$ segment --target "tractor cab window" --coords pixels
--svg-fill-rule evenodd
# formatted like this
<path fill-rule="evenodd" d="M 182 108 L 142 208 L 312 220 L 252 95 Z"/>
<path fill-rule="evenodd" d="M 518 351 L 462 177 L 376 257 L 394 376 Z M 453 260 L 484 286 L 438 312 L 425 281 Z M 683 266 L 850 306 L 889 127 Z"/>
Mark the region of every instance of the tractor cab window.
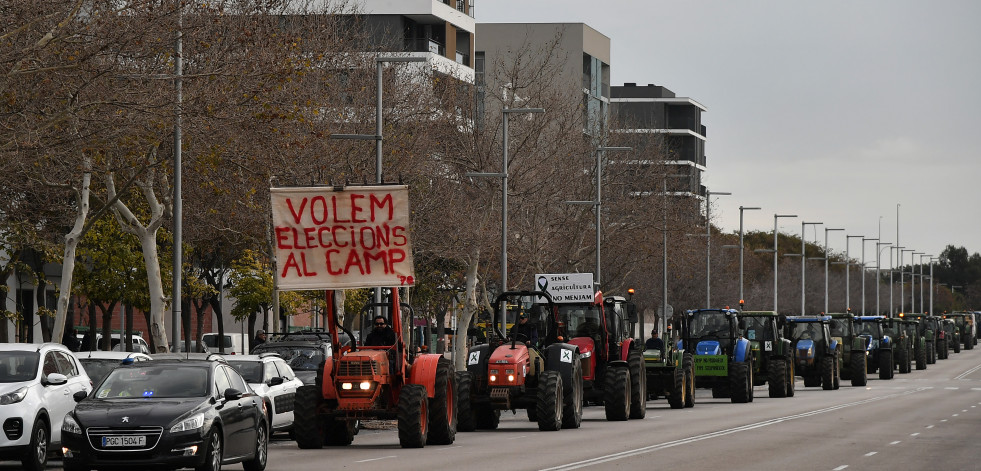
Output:
<path fill-rule="evenodd" d="M 602 321 L 599 307 L 595 305 L 578 305 L 568 304 L 559 306 L 559 314 L 561 321 L 565 323 L 567 331 L 570 333 L 570 337 L 588 337 L 593 338 L 595 342 L 601 342 L 601 325 Z"/>
<path fill-rule="evenodd" d="M 866 335 L 871 337 L 877 339 L 882 337 L 882 330 L 881 325 L 876 322 L 872 321 L 862 322 L 856 323 L 856 335 Z"/>
<path fill-rule="evenodd" d="M 889 322 L 882 324 L 882 331 L 885 336 L 889 336 L 894 338 L 899 336 L 901 329 L 897 328 L 898 321 L 894 322 Z"/>
<path fill-rule="evenodd" d="M 830 332 L 832 336 L 837 337 L 846 337 L 850 336 L 850 324 L 847 319 L 832 319 L 830 323 Z"/>
<path fill-rule="evenodd" d="M 749 340 L 774 340 L 774 333 L 770 319 L 765 317 L 744 317 L 746 328 L 744 332 L 745 337 Z"/>
<path fill-rule="evenodd" d="M 819 323 L 804 322 L 802 323 L 794 323 L 791 337 L 795 340 L 811 340 L 817 342 L 824 341 L 824 327 Z"/>
<path fill-rule="evenodd" d="M 690 330 L 692 338 L 709 338 L 724 339 L 730 337 L 730 320 L 723 312 L 713 311 L 696 312 L 692 317 L 690 323 Z"/>

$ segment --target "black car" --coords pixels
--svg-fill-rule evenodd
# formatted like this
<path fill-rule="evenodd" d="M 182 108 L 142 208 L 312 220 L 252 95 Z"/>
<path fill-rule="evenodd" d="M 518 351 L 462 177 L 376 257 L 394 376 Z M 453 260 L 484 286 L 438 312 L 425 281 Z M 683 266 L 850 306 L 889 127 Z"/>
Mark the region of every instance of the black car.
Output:
<path fill-rule="evenodd" d="M 193 467 L 200 471 L 216 471 L 224 464 L 242 462 L 246 471 L 262 471 L 267 461 L 268 433 L 263 402 L 249 387 L 239 373 L 223 361 L 165 359 L 134 363 L 116 367 L 90 395 L 76 394 L 77 405 L 67 416 L 61 429 L 65 471 L 112 468 L 133 469 L 151 467 L 173 468 Z"/>

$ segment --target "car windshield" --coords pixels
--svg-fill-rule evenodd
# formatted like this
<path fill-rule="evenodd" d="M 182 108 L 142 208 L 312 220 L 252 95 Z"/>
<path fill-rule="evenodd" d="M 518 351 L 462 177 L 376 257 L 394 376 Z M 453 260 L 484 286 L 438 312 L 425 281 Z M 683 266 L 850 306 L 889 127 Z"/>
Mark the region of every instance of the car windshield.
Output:
<path fill-rule="evenodd" d="M 113 369 L 96 391 L 96 397 L 103 399 L 139 397 L 148 398 L 178 398 L 203 397 L 209 394 L 208 382 L 209 368 L 205 366 L 177 365 L 147 365 Z"/>
<path fill-rule="evenodd" d="M 80 358 L 79 360 L 82 364 L 86 372 L 94 385 L 98 385 L 106 375 L 121 364 L 121 360 L 111 359 L 102 359 Z"/>
<path fill-rule="evenodd" d="M 247 383 L 262 383 L 263 367 L 263 363 L 260 361 L 229 361 L 229 365 L 236 369 L 243 377 Z"/>
<path fill-rule="evenodd" d="M 691 332 L 693 338 L 715 337 L 720 338 L 729 336 L 729 320 L 723 312 L 715 311 L 704 311 L 694 313 L 691 319 Z"/>
<path fill-rule="evenodd" d="M 747 339 L 752 340 L 774 340 L 774 334 L 771 327 L 772 323 L 767 320 L 770 318 L 762 317 L 742 317 L 745 321 L 746 325 L 745 334 Z"/>
<path fill-rule="evenodd" d="M 320 348 L 313 346 L 299 346 L 275 345 L 275 343 L 265 343 L 253 350 L 253 354 L 272 352 L 276 353 L 287 362 L 293 370 L 308 371 L 317 371 L 324 361 L 324 355 Z"/>
<path fill-rule="evenodd" d="M 600 327 L 600 315 L 599 306 L 592 304 L 587 305 L 571 304 L 564 304 L 559 306 L 559 317 L 560 321 L 565 323 L 566 328 L 570 335 L 576 337 L 593 337 L 598 334 Z"/>
<path fill-rule="evenodd" d="M 36 377 L 38 369 L 39 360 L 40 356 L 38 352 L 30 351 L 5 351 L 0 353 L 0 383 L 8 383 L 28 381 Z"/>
<path fill-rule="evenodd" d="M 792 337 L 796 340 L 807 340 L 820 341 L 824 339 L 822 324 L 807 322 L 803 322 L 801 323 L 794 323 L 793 328 Z"/>

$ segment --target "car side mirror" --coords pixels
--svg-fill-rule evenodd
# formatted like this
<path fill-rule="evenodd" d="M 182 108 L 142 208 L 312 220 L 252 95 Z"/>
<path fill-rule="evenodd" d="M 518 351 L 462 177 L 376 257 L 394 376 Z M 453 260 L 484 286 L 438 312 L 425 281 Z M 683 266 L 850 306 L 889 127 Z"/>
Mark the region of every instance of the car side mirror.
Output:
<path fill-rule="evenodd" d="M 46 376 L 45 381 L 45 385 L 62 385 L 67 383 L 68 379 L 65 375 L 58 373 L 51 373 Z"/>
<path fill-rule="evenodd" d="M 88 396 L 87 392 L 83 390 L 79 390 L 81 391 L 78 391 L 73 394 L 73 398 L 76 403 L 80 402 Z"/>
<path fill-rule="evenodd" d="M 267 382 L 268 386 L 275 386 L 280 385 L 284 383 L 284 379 L 281 377 L 273 377 Z"/>
<path fill-rule="evenodd" d="M 223 396 L 226 401 L 236 400 L 241 398 L 243 396 L 243 392 L 238 390 L 234 388 L 227 388 L 224 392 Z"/>

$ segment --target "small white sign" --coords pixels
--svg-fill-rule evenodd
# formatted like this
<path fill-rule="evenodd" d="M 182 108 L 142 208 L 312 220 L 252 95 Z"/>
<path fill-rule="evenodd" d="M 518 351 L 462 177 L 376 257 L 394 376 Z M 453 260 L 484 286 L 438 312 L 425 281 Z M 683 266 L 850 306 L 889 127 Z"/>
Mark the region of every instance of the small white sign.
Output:
<path fill-rule="evenodd" d="M 573 357 L 573 351 L 571 350 L 563 349 L 561 352 L 560 361 L 568 363 L 572 363 Z"/>
<path fill-rule="evenodd" d="M 479 363 L 479 351 L 474 351 L 469 354 L 468 361 L 468 365 L 475 365 Z"/>
<path fill-rule="evenodd" d="M 764 350 L 767 351 L 772 351 L 772 341 L 765 341 Z"/>
<path fill-rule="evenodd" d="M 565 274 L 537 274 L 535 290 L 547 292 L 553 299 L 554 303 L 573 303 L 594 302 L 595 298 L 595 294 L 592 273 L 567 273 Z"/>

